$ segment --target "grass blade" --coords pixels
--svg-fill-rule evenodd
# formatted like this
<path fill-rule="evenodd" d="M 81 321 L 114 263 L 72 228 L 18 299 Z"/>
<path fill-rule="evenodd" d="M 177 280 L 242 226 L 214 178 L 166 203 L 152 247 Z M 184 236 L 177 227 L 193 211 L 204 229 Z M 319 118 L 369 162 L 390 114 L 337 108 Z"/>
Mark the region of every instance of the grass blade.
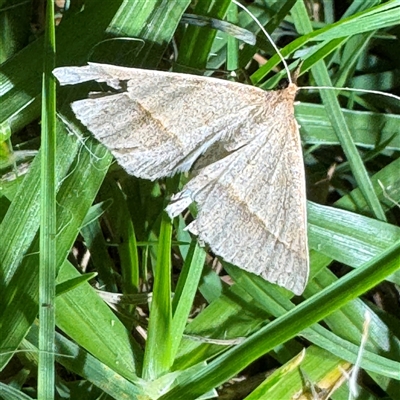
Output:
<path fill-rule="evenodd" d="M 326 107 L 329 111 L 331 121 L 351 168 L 355 178 L 373 214 L 379 219 L 386 221 L 386 216 L 375 192 L 372 184 L 355 145 L 345 121 L 335 94 L 331 91 L 327 91 L 321 90 L 321 96 Z M 308 17 L 307 12 L 303 3 L 297 2 L 293 9 L 293 16 L 299 32 L 308 33 L 313 30 Z M 324 61 L 319 61 L 312 69 L 313 74 L 319 86 L 326 86 L 333 87 L 326 67 Z"/>
<path fill-rule="evenodd" d="M 278 345 L 285 342 L 310 325 L 319 321 L 348 302 L 349 300 L 354 299 L 375 285 L 376 280 L 382 280 L 387 276 L 400 268 L 400 260 L 398 255 L 400 250 L 400 241 L 392 246 L 385 252 L 360 268 L 352 272 L 342 279 L 342 282 L 332 285 L 298 306 L 288 313 L 278 318 L 254 334 L 242 344 L 229 350 L 193 376 L 160 398 L 164 400 L 175 399 L 185 395 L 189 398 L 194 398 L 217 386 L 239 372 L 244 366 L 249 364 L 263 354 L 271 350 Z M 240 365 L 237 360 L 241 360 Z"/>
<path fill-rule="evenodd" d="M 172 304 L 171 281 L 171 261 L 170 259 L 172 227 L 168 216 L 164 213 L 162 218 L 160 235 L 158 247 L 157 262 L 152 300 L 150 310 L 150 314 L 147 343 L 144 362 L 143 378 L 149 380 L 153 380 L 167 372 L 172 364 L 171 354 L 172 344 Z"/>
<path fill-rule="evenodd" d="M 52 71 L 55 66 L 55 41 L 54 8 L 53 1 L 48 1 L 46 9 L 46 22 L 44 44 L 44 66 L 42 100 L 42 157 L 40 227 L 39 272 L 39 319 L 40 323 L 39 344 L 38 393 L 38 398 L 54 399 L 55 367 L 54 345 L 55 327 L 55 290 L 56 264 L 57 255 L 56 250 L 56 121 L 56 83 Z"/>

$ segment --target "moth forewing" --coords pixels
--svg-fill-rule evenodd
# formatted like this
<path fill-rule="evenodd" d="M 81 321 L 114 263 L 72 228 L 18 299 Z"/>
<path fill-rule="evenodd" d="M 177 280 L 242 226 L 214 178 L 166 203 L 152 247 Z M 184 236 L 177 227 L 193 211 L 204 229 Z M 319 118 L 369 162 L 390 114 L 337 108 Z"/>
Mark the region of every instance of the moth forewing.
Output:
<path fill-rule="evenodd" d="M 212 249 L 214 253 L 235 265 L 299 294 L 303 292 L 308 276 L 308 260 L 304 171 L 298 127 L 294 118 L 294 99 L 297 85 L 291 84 L 284 90 L 266 92 L 254 87 L 216 79 L 183 74 L 128 68 L 99 64 L 90 64 L 84 67 L 59 67 L 53 72 L 62 84 L 73 84 L 91 80 L 105 82 L 115 88 L 124 88 L 120 93 L 73 102 L 72 107 L 76 115 L 95 137 L 110 150 L 118 162 L 128 173 L 138 177 L 152 180 L 189 170 L 196 161 L 196 174 L 174 198 L 166 210 L 171 217 L 178 215 L 193 201 L 197 203 L 199 211 L 197 219 L 187 227 Z"/>

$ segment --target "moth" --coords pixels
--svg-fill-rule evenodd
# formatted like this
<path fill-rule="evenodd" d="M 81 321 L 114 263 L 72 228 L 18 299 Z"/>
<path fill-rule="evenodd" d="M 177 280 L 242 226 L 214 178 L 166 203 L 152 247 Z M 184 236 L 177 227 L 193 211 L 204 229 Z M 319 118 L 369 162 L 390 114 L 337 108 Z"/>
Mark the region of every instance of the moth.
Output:
<path fill-rule="evenodd" d="M 76 116 L 100 142 L 109 149 L 117 161 L 129 174 L 145 179 L 154 180 L 193 169 L 193 177 L 172 199 L 166 210 L 172 219 L 194 202 L 198 205 L 198 216 L 186 228 L 202 242 L 207 243 L 213 252 L 228 262 L 286 288 L 299 295 L 304 291 L 309 272 L 305 184 L 304 167 L 298 126 L 294 116 L 294 103 L 297 87 L 292 83 L 283 90 L 267 91 L 251 86 L 218 79 L 191 75 L 91 63 L 86 66 L 56 68 L 53 73 L 62 85 L 72 85 L 91 80 L 105 83 L 118 93 L 96 93 L 83 100 L 70 104 Z"/>

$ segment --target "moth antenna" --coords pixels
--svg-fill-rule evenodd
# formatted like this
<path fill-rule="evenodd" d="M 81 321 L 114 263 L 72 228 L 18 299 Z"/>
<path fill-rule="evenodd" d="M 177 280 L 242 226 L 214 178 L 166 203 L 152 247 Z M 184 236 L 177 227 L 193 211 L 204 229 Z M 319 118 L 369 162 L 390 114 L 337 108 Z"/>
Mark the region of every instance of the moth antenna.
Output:
<path fill-rule="evenodd" d="M 283 64 L 286 71 L 289 83 L 291 84 L 296 81 L 299 70 L 295 71 L 296 76 L 293 78 L 291 74 L 287 64 L 282 54 L 274 42 L 269 34 L 263 26 L 251 11 L 250 11 L 243 5 L 236 0 L 232 0 L 232 2 L 246 12 L 254 21 L 259 27 L 273 47 L 280 58 Z M 374 94 L 390 97 L 400 101 L 400 97 L 390 93 L 373 90 L 350 88 L 346 87 L 342 88 L 325 86 L 303 86 L 298 88 L 298 90 L 311 89 L 336 90 L 342 90 Z"/>
<path fill-rule="evenodd" d="M 286 71 L 289 83 L 289 85 L 293 83 L 290 71 L 286 62 L 283 56 L 278 48 L 275 44 L 271 37 L 268 33 L 263 26 L 255 16 L 255 15 L 250 12 L 247 8 L 237 1 L 236 0 L 232 0 L 232 2 L 245 11 L 254 21 L 259 27 L 273 47 L 280 58 L 283 64 Z"/>
<path fill-rule="evenodd" d="M 343 90 L 353 92 L 360 92 L 364 93 L 375 94 L 393 98 L 400 101 L 400 96 L 395 95 L 391 93 L 384 92 L 373 90 L 344 87 L 340 87 L 320 86 L 303 86 L 298 88 L 298 90 L 302 90 L 307 89 L 307 90 L 314 89 L 335 90 Z"/>

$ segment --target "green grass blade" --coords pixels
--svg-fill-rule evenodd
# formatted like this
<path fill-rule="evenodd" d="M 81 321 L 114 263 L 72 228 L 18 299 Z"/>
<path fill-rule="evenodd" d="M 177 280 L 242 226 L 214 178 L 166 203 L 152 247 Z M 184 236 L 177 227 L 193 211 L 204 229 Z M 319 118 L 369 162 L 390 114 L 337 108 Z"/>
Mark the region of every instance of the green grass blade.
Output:
<path fill-rule="evenodd" d="M 355 364 L 360 348 L 361 347 L 343 339 L 317 324 L 303 332 L 304 337 L 322 348 L 327 349 L 330 353 Z M 396 380 L 400 380 L 400 363 L 397 361 L 389 359 L 369 351 L 364 351 L 361 363 L 362 363 L 361 368 L 369 371 L 378 373 L 382 375 Z"/>
<path fill-rule="evenodd" d="M 173 338 L 171 346 L 172 359 L 175 359 L 190 312 L 203 269 L 206 254 L 199 246 L 196 242 L 192 242 L 187 256 L 178 282 L 173 300 L 173 314 L 172 327 L 171 327 Z"/>
<path fill-rule="evenodd" d="M 34 160 L 28 173 L 19 188 L 16 196 L 3 219 L 0 226 L 0 231 L 3 239 L 0 248 L 0 265 L 5 266 L 3 271 L 4 279 L 4 283 L 7 284 L 13 276 L 18 266 L 27 252 L 35 236 L 39 226 L 40 190 L 41 161 L 42 155 L 40 151 L 38 155 Z M 57 187 L 59 187 L 62 177 L 66 174 L 74 159 L 79 147 L 77 142 L 72 139 L 63 125 L 58 124 L 57 129 L 57 147 L 58 161 L 56 164 Z"/>
<path fill-rule="evenodd" d="M 39 338 L 38 392 L 38 398 L 54 399 L 55 367 L 54 345 L 55 327 L 55 292 L 56 260 L 57 256 L 56 247 L 56 122 L 56 83 L 52 71 L 55 66 L 55 36 L 54 7 L 53 2 L 47 2 L 44 47 L 44 55 L 42 101 L 42 148 L 43 153 L 41 166 L 42 170 L 41 180 L 40 235 L 39 262 L 39 319 L 40 323 Z"/>
<path fill-rule="evenodd" d="M 58 328 L 83 349 L 87 351 L 98 360 L 123 377 L 133 382 L 137 382 L 143 358 L 142 350 L 131 336 L 129 331 L 115 315 L 88 283 L 82 285 L 59 296 L 56 301 L 56 320 Z M 57 281 L 62 283 L 77 279 L 81 276 L 70 263 L 65 262 L 60 270 Z"/>
<path fill-rule="evenodd" d="M 302 36 L 296 39 L 282 49 L 281 50 L 282 56 L 287 57 L 307 44 L 307 43 L 317 41 L 332 40 L 350 36 L 347 28 L 356 22 L 359 28 L 352 34 L 357 34 L 383 28 L 397 23 L 398 19 L 397 15 L 400 9 L 400 4 L 399 0 L 393 0 L 348 17 L 335 23 L 315 31 L 311 31 L 309 18 L 307 13 L 300 13 L 307 20 L 303 22 L 307 25 L 307 29 L 304 27 Z M 275 54 L 268 62 L 254 73 L 251 78 L 253 83 L 258 83 L 281 62 L 280 57 Z M 301 61 L 306 62 L 308 57 L 314 53 L 309 51 Z M 302 6 L 297 2 L 293 9 L 295 10 Z M 370 24 L 365 23 L 365 16 L 368 16 Z M 265 87 L 270 87 L 267 82 Z M 368 5 L 363 3 L 363 7 Z"/>
<path fill-rule="evenodd" d="M 384 148 L 388 150 L 400 150 L 400 136 L 397 132 L 397 128 L 400 123 L 400 116 L 393 114 L 386 114 L 362 111 L 355 111 L 342 109 L 342 112 L 351 133 L 352 139 L 357 146 L 372 149 L 382 143 L 389 141 Z M 301 131 L 302 139 L 306 144 L 329 145 L 335 146 L 340 144 L 330 121 L 327 110 L 321 105 L 302 102 L 295 106 L 296 116 L 301 126 Z"/>
<path fill-rule="evenodd" d="M 113 292 L 117 291 L 116 278 L 113 272 L 114 265 L 110 256 L 107 250 L 107 243 L 103 235 L 99 221 L 92 221 L 91 223 L 81 228 L 81 233 L 90 252 L 93 264 L 99 276 L 99 282 L 102 288 L 107 291 Z"/>
<path fill-rule="evenodd" d="M 376 281 L 380 281 L 400 268 L 400 260 L 399 256 L 400 246 L 400 241 L 389 248 L 386 252 L 365 265 L 342 278 L 342 282 L 333 285 L 325 289 L 310 299 L 302 303 L 290 312 L 278 318 L 257 332 L 243 343 L 231 349 L 213 361 L 206 367 L 186 381 L 170 391 L 165 395 L 159 398 L 163 400 L 174 399 L 180 396 L 187 396 L 187 398 L 195 398 L 225 381 L 263 354 L 271 350 L 278 345 L 285 342 L 310 325 L 317 322 L 374 286 Z"/>
<path fill-rule="evenodd" d="M 43 60 L 42 56 L 43 42 L 43 35 L 27 46 L 20 52 L 0 66 L 0 107 L 2 111 L 0 115 L 0 123 L 9 120 L 13 132 L 36 119 L 40 113 L 40 105 L 41 77 Z M 84 12 L 62 22 L 57 29 L 57 65 L 76 64 L 80 65 L 85 63 L 93 46 L 103 38 L 104 32 L 115 12 L 121 4 L 123 0 L 110 0 L 101 4 L 95 0 L 86 0 Z M 87 34 L 87 28 L 88 18 L 90 18 L 92 28 L 90 34 Z M 28 62 L 30 68 L 25 68 Z"/>
<path fill-rule="evenodd" d="M 379 196 L 381 202 L 385 205 L 385 209 L 389 210 L 397 205 L 400 201 L 400 177 L 398 173 L 400 166 L 400 159 L 398 159 L 383 168 L 372 177 L 372 181 L 375 187 L 375 191 Z M 362 212 L 366 213 L 368 210 L 368 206 L 359 188 L 357 188 L 351 192 L 351 196 L 344 196 L 335 203 L 338 207 L 355 212 Z"/>
<path fill-rule="evenodd" d="M 239 51 L 238 40 L 233 37 L 228 35 L 227 42 L 227 51 L 226 64 L 228 71 L 233 71 L 238 69 L 239 63 Z M 227 17 L 228 21 L 234 24 L 238 24 L 238 14 L 236 5 L 232 4 L 228 9 Z"/>
<path fill-rule="evenodd" d="M 30 170 L 24 179 L 0 226 L 0 230 L 3 244 L 0 248 L 0 264 L 3 268 L 4 280 L 2 290 L 0 313 L 0 348 L 6 350 L 15 349 L 26 333 L 38 312 L 38 253 L 37 232 L 39 225 L 39 208 L 40 201 L 39 190 L 41 170 L 41 161 L 42 153 L 40 152 L 32 164 Z M 58 123 L 57 136 L 57 146 L 58 162 L 56 166 L 57 170 L 57 188 L 60 184 L 61 176 L 65 175 L 73 160 L 78 148 L 77 143 L 70 137 L 62 126 Z M 0 364 L 6 363 L 10 355 L 0 356 Z M 35 238 L 36 247 L 32 244 Z"/>
<path fill-rule="evenodd" d="M 175 71 L 180 72 L 185 69 L 190 72 L 202 70 L 206 67 L 212 45 L 217 32 L 215 30 L 208 28 L 204 29 L 194 26 L 190 26 L 186 29 L 180 45 Z M 219 0 L 215 1 L 205 0 L 197 3 L 194 9 L 195 13 L 215 18 L 222 18 L 230 5 L 230 0 Z"/>
<path fill-rule="evenodd" d="M 244 400 L 273 399 L 290 399 L 299 396 L 311 396 L 316 393 L 323 392 L 329 393 L 329 390 L 337 380 L 343 377 L 343 373 L 349 371 L 349 364 L 343 361 L 326 351 L 315 346 L 310 346 L 305 352 L 300 354 L 289 361 L 280 368 L 275 371 Z"/>
<path fill-rule="evenodd" d="M 308 203 L 309 219 L 309 236 L 310 248 L 317 250 L 317 251 L 352 267 L 356 267 L 368 261 L 373 257 L 386 250 L 389 245 L 394 243 L 400 239 L 400 228 L 390 224 L 354 213 L 349 212 L 332 207 L 323 206 L 310 202 Z"/>
<path fill-rule="evenodd" d="M 104 197 L 113 199 L 112 203 L 106 212 L 106 215 L 112 231 L 117 232 L 118 242 L 118 251 L 122 269 L 123 291 L 126 294 L 137 293 L 139 288 L 139 265 L 136 239 L 134 229 L 124 194 L 114 180 L 110 179 L 106 179 L 101 188 L 99 195 Z M 100 260 L 103 261 L 108 258 Z"/>
<path fill-rule="evenodd" d="M 111 396 L 116 399 L 130 398 L 137 395 L 142 394 L 139 384 L 140 380 L 136 380 L 137 382 L 133 383 L 125 377 L 120 375 L 114 370 L 107 365 L 102 363 L 92 355 L 81 348 L 75 343 L 69 340 L 59 333 L 55 334 L 55 347 L 54 349 L 57 362 L 71 371 L 76 374 L 83 377 L 98 387 Z M 38 328 L 36 324 L 33 324 L 32 327 L 23 343 L 23 347 L 32 351 L 32 345 L 36 346 L 38 339 Z M 27 342 L 31 345 L 28 348 Z"/>
<path fill-rule="evenodd" d="M 301 333 L 305 338 L 347 361 L 355 364 L 358 356 L 359 346 L 353 343 L 361 343 L 361 334 L 364 321 L 364 314 L 368 311 L 372 319 L 367 349 L 364 353 L 361 363 L 361 368 L 371 371 L 375 371 L 395 379 L 400 378 L 399 369 L 400 363 L 376 355 L 388 351 L 387 340 L 390 330 L 394 328 L 382 321 L 376 313 L 360 300 L 356 299 L 328 316 L 324 320 L 332 330 L 331 332 L 316 323 Z M 236 268 L 230 272 L 235 279 L 255 300 L 259 307 L 267 311 L 275 317 L 279 317 L 296 307 L 275 288 L 271 288 L 259 279 L 253 279 L 249 274 L 244 275 Z M 320 289 L 335 284 L 336 281 L 332 279 L 328 284 L 318 275 L 307 288 L 305 296 L 312 299 L 312 294 L 319 293 Z M 400 353 L 400 342 L 394 337 L 391 344 L 391 350 L 395 353 Z M 340 286 L 340 281 L 336 285 Z"/>
<path fill-rule="evenodd" d="M 370 179 L 355 145 L 345 121 L 335 94 L 331 91 L 326 91 L 322 90 L 321 94 L 325 107 L 329 110 L 329 114 L 334 128 L 351 168 L 357 182 L 373 214 L 378 218 L 385 221 L 386 217 L 382 207 L 377 197 Z M 305 33 L 311 32 L 312 28 L 307 12 L 303 4 L 298 2 L 293 9 L 293 14 L 295 22 L 299 31 Z M 319 86 L 328 86 L 332 87 L 332 85 L 327 69 L 323 61 L 321 61 L 312 68 L 312 72 Z"/>
<path fill-rule="evenodd" d="M 21 390 L 16 389 L 9 385 L 3 384 L 5 383 L 0 383 L 0 391 L 4 397 L 3 398 L 7 400 L 31 400 L 32 398 Z"/>
<path fill-rule="evenodd" d="M 172 346 L 172 304 L 171 281 L 171 242 L 172 228 L 170 220 L 164 212 L 161 224 L 161 229 L 158 247 L 157 262 L 154 278 L 154 284 L 153 295 L 151 303 L 147 343 L 145 354 L 143 372 L 143 378 L 147 380 L 153 380 L 166 373 L 172 364 L 171 352 Z"/>

